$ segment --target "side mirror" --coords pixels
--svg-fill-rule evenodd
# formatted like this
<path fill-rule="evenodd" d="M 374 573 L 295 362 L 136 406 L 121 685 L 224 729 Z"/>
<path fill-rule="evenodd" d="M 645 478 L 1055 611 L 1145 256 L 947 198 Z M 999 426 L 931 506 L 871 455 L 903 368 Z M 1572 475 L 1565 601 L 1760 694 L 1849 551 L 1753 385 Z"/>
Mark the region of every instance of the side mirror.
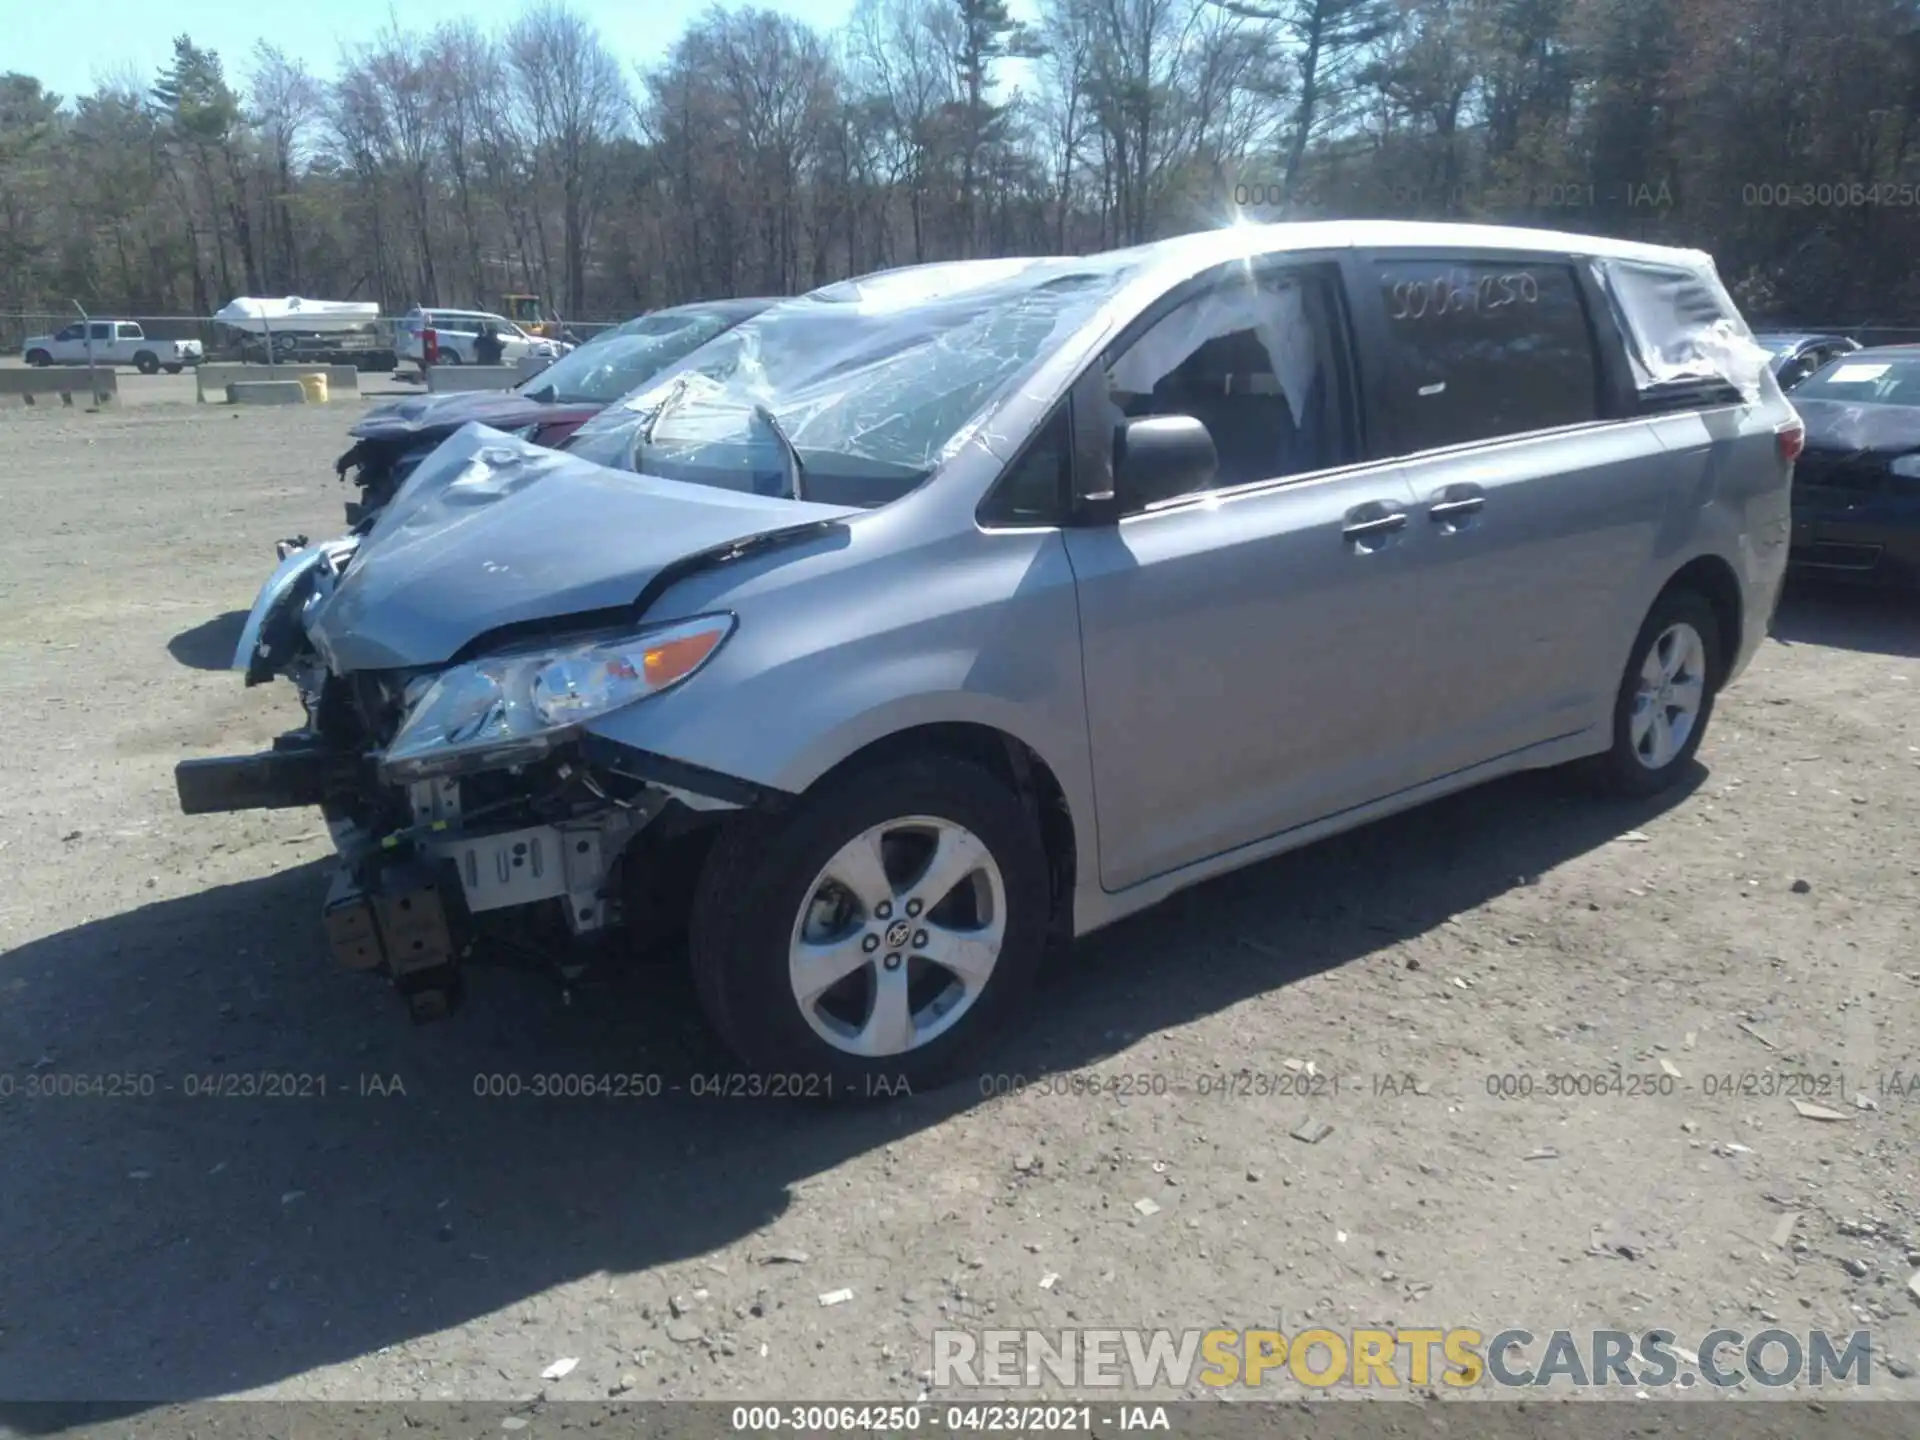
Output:
<path fill-rule="evenodd" d="M 1115 472 L 1119 499 L 1128 506 L 1173 498 L 1211 488 L 1218 471 L 1218 456 L 1209 430 L 1199 419 L 1183 415 L 1136 417 L 1115 431 Z"/>

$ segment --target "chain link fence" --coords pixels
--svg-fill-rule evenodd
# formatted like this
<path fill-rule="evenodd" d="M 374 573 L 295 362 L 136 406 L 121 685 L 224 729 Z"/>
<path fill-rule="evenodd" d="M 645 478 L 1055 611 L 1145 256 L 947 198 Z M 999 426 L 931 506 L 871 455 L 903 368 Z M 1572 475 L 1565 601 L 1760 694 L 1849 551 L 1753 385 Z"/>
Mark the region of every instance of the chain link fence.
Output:
<path fill-rule="evenodd" d="M 241 361 L 257 363 L 314 359 L 321 354 L 340 357 L 333 363 L 355 363 L 373 371 L 411 365 L 398 355 L 397 316 L 382 316 L 364 329 L 324 334 L 302 329 L 297 323 L 255 331 L 238 329 L 208 316 L 89 311 L 85 321 L 77 310 L 0 312 L 0 363 L 25 361 L 32 350 L 44 350 L 58 363 L 73 363 L 75 346 L 85 349 L 86 325 L 138 325 L 141 338 L 163 347 L 170 360 L 175 341 L 198 341 L 205 361 Z M 559 322 L 560 337 L 578 345 L 624 322 L 624 318 Z M 103 349 L 96 363 L 110 364 Z M 111 333 L 96 330 L 97 343 Z"/>

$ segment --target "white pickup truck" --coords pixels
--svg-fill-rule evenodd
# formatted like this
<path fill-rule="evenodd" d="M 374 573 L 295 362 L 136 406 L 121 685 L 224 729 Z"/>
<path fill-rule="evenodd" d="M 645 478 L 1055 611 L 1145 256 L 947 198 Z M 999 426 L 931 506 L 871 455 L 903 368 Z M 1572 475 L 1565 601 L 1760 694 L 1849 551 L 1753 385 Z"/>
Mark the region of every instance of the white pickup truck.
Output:
<path fill-rule="evenodd" d="M 30 366 L 89 364 L 89 334 L 91 330 L 91 362 L 100 366 L 132 365 L 146 375 L 163 369 L 172 375 L 201 362 L 204 348 L 199 340 L 149 340 L 138 323 L 113 320 L 75 322 L 53 335 L 29 337 L 22 346 L 23 359 Z"/>

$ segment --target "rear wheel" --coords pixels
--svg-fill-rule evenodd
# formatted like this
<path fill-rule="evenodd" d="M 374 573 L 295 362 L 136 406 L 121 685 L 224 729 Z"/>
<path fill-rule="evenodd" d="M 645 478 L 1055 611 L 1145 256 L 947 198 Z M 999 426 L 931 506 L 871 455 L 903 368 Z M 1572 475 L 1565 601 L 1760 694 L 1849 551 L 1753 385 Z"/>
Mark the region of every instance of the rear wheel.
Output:
<path fill-rule="evenodd" d="M 1018 1011 L 1034 980 L 1048 932 L 1049 871 L 1035 822 L 1018 798 L 985 769 L 963 759 L 930 756 L 883 763 L 831 779 L 782 817 L 740 816 L 718 836 L 701 875 L 690 927 L 696 983 L 703 1006 L 722 1039 L 749 1071 L 768 1077 L 797 1077 L 787 1088 L 805 1095 L 860 1099 L 937 1086 L 955 1077 L 971 1053 Z"/>
<path fill-rule="evenodd" d="M 136 368 L 142 375 L 151 375 L 159 372 L 160 364 L 157 355 L 149 351 L 141 351 L 134 356 L 134 363 Z"/>
<path fill-rule="evenodd" d="M 1624 796 L 1647 797 L 1672 787 L 1691 764 L 1710 720 L 1720 678 L 1725 672 L 1719 621 L 1710 603 L 1690 590 L 1664 593 L 1654 604 L 1637 637 L 1615 701 L 1612 748 L 1592 762 L 1591 774 L 1607 790 Z"/>
<path fill-rule="evenodd" d="M 49 352 L 44 349 L 36 348 L 26 353 L 25 360 L 29 366 L 38 367 L 50 366 L 52 358 Z"/>
<path fill-rule="evenodd" d="M 172 375 L 176 375 L 182 373 L 184 366 L 179 363 L 170 363 L 163 367 L 166 373 Z"/>

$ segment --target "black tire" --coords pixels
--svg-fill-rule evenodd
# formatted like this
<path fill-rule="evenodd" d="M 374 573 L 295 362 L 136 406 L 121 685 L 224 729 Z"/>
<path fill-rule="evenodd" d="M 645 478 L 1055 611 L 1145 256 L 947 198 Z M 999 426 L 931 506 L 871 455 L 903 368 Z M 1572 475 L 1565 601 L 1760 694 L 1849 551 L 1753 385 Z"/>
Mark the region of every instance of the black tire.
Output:
<path fill-rule="evenodd" d="M 449 347 L 441 349 L 436 363 L 443 365 L 457 367 L 463 363 L 459 352 Z"/>
<path fill-rule="evenodd" d="M 182 373 L 184 366 L 181 364 L 167 364 L 163 368 L 168 375 L 177 375 Z"/>
<path fill-rule="evenodd" d="M 1617 695 L 1613 712 L 1611 748 L 1588 763 L 1587 776 L 1606 793 L 1629 798 L 1647 798 L 1671 788 L 1688 770 L 1707 730 L 1725 668 L 1725 649 L 1719 621 L 1711 604 L 1696 592 L 1682 589 L 1665 592 L 1657 599 L 1637 635 Z M 1632 733 L 1642 670 L 1654 645 L 1675 625 L 1689 625 L 1699 637 L 1704 654 L 1702 698 L 1689 734 L 1674 756 L 1657 767 L 1644 761 Z"/>
<path fill-rule="evenodd" d="M 157 355 L 149 351 L 136 352 L 134 359 L 135 368 L 143 375 L 153 375 L 159 371 L 160 365 Z"/>
<path fill-rule="evenodd" d="M 689 926 L 695 985 L 703 1008 L 723 1042 L 750 1075 L 803 1078 L 802 1097 L 860 1100 L 935 1088 L 956 1078 L 972 1054 L 1022 1008 L 1041 962 L 1049 927 L 1049 868 L 1036 823 L 1018 797 L 988 771 L 966 759 L 930 754 L 874 764 L 829 778 L 781 816 L 738 815 L 718 835 L 701 873 Z M 928 816 L 961 824 L 983 843 L 1000 870 L 1008 911 L 1001 950 L 984 989 L 952 1028 L 906 1054 L 870 1059 L 846 1053 L 815 1033 L 794 997 L 789 979 L 789 937 L 814 880 L 842 845 L 871 827 L 908 816 Z"/>
<path fill-rule="evenodd" d="M 34 367 L 46 367 L 51 364 L 52 358 L 49 352 L 44 349 L 37 348 L 27 352 L 25 359 L 26 365 Z"/>

